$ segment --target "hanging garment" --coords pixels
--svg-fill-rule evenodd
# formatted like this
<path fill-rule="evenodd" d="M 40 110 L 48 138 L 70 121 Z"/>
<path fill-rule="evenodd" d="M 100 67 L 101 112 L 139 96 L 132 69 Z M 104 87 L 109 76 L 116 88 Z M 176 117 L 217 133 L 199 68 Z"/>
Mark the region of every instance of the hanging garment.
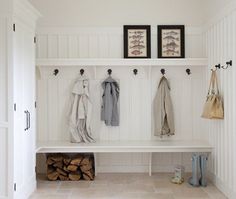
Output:
<path fill-rule="evenodd" d="M 173 108 L 171 99 L 170 94 L 170 87 L 167 79 L 163 76 L 160 80 L 158 87 L 157 93 L 154 99 L 154 119 L 155 129 L 154 134 L 155 136 L 159 136 L 168 135 L 168 136 L 173 135 L 175 130 L 174 127 L 174 121 Z"/>
<path fill-rule="evenodd" d="M 92 105 L 89 98 L 89 79 L 84 76 L 80 76 L 79 78 L 74 85 L 73 89 L 72 90 L 72 98 L 70 114 L 69 127 L 70 132 L 71 136 L 71 142 L 76 143 L 85 142 L 87 143 L 94 142 L 94 140 L 91 135 L 91 131 L 90 124 L 92 109 Z"/>
<path fill-rule="evenodd" d="M 101 117 L 101 120 L 104 121 L 107 126 L 119 126 L 119 115 L 118 108 L 119 90 L 119 86 L 117 82 L 109 76 L 102 84 L 103 92 L 104 90 L 102 97 Z"/>

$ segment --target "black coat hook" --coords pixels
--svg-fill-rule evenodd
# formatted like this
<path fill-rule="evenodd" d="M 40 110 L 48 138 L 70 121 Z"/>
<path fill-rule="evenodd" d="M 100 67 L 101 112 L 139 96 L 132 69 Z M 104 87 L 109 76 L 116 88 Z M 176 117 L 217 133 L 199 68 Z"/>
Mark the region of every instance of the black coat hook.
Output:
<path fill-rule="evenodd" d="M 111 75 L 112 74 L 112 70 L 110 69 L 108 69 L 107 73 L 108 71 L 108 75 Z"/>
<path fill-rule="evenodd" d="M 133 70 L 134 75 L 137 75 L 138 74 L 138 70 L 136 69 Z"/>
<path fill-rule="evenodd" d="M 227 64 L 225 65 L 232 66 L 232 60 L 231 60 L 225 63 Z"/>
<path fill-rule="evenodd" d="M 80 72 L 81 77 L 84 73 L 84 69 L 81 69 Z"/>
<path fill-rule="evenodd" d="M 59 70 L 57 69 L 55 69 L 53 73 L 55 76 L 59 73 Z"/>
<path fill-rule="evenodd" d="M 186 72 L 189 76 L 191 74 L 191 70 L 188 68 L 187 70 L 186 68 Z"/>
<path fill-rule="evenodd" d="M 216 70 L 221 68 L 221 65 L 219 64 L 217 65 L 215 65 L 215 69 L 211 69 L 211 71 L 218 71 Z"/>
<path fill-rule="evenodd" d="M 231 60 L 227 62 L 226 63 L 226 67 L 224 66 L 221 67 L 224 69 L 226 69 L 230 66 L 232 66 L 232 60 Z"/>
<path fill-rule="evenodd" d="M 165 69 L 161 69 L 160 72 L 161 70 L 162 75 L 165 75 Z"/>
<path fill-rule="evenodd" d="M 221 68 L 221 64 L 217 64 L 219 65 L 215 65 L 216 70 Z"/>

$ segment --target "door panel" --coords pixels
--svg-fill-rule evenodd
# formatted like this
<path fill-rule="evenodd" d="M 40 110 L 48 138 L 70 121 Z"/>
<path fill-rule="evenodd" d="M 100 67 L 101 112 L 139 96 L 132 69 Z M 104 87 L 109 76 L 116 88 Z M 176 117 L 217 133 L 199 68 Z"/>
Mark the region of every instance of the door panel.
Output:
<path fill-rule="evenodd" d="M 9 129 L 9 125 L 8 110 L 9 106 L 8 101 L 9 103 L 9 97 L 10 89 L 8 83 L 10 76 L 8 72 L 11 68 L 8 64 L 8 54 L 6 49 L 9 47 L 7 42 L 9 38 L 8 37 L 8 19 L 4 17 L 0 17 L 0 158 L 1 162 L 0 167 L 0 198 L 5 198 L 10 197 L 10 189 L 8 189 L 8 187 L 11 182 L 10 176 L 9 173 L 9 169 L 11 169 L 11 165 L 9 165 L 11 159 L 11 150 L 12 144 L 10 138 L 11 138 Z"/>
<path fill-rule="evenodd" d="M 14 141 L 15 165 L 14 172 L 15 170 L 15 183 L 17 183 L 17 190 L 15 194 L 17 196 L 23 193 L 24 189 L 28 188 L 29 184 L 32 184 L 35 179 L 35 133 L 34 126 L 35 110 L 34 106 L 35 98 L 35 80 L 34 45 L 33 39 L 35 34 L 29 29 L 19 22 L 16 22 L 17 28 L 14 34 L 14 68 L 15 66 L 14 75 L 15 84 L 14 86 L 15 98 L 15 102 L 17 105 L 17 110 L 14 117 L 15 121 L 15 129 L 14 133 L 15 137 Z M 27 125 L 27 117 L 26 110 L 30 115 L 30 128 L 28 123 Z M 18 164 L 19 161 L 22 164 Z"/>

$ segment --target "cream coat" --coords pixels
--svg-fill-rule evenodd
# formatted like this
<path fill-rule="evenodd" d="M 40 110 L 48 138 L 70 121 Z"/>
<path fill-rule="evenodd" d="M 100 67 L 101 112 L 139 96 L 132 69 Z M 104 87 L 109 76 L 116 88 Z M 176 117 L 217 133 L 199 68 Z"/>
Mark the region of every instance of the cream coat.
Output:
<path fill-rule="evenodd" d="M 75 143 L 84 142 L 88 143 L 90 142 L 94 142 L 94 140 L 91 135 L 91 131 L 90 124 L 92 109 L 92 105 L 89 98 L 89 80 L 85 76 L 81 76 L 76 82 L 73 87 L 72 92 L 72 96 L 70 113 L 69 120 L 69 129 L 71 136 L 71 142 L 77 142 Z"/>
<path fill-rule="evenodd" d="M 160 80 L 158 88 L 157 93 L 154 99 L 154 105 L 153 103 L 154 109 L 154 127 L 155 127 L 154 131 L 154 135 L 162 137 L 162 136 L 167 135 L 167 136 L 174 135 L 175 130 L 174 127 L 174 120 L 173 107 L 170 94 L 170 87 L 167 79 L 163 76 Z"/>

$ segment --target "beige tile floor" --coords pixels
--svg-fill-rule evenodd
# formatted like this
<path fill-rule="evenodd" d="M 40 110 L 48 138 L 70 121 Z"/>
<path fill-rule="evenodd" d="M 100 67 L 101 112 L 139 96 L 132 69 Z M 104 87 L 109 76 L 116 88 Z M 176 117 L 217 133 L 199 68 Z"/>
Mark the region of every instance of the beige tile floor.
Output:
<path fill-rule="evenodd" d="M 45 177 L 39 176 L 38 181 L 37 189 L 30 199 L 153 199 L 215 199 L 227 199 L 215 186 L 210 183 L 206 188 L 201 187 L 197 188 L 192 187 L 186 182 L 181 185 L 176 185 L 171 183 L 170 180 L 172 174 L 168 173 L 158 173 L 154 174 L 150 177 L 146 174 L 100 174 L 96 177 L 95 181 L 61 182 L 60 181 L 52 182 L 46 180 Z M 185 177 L 188 179 L 188 176 Z"/>

